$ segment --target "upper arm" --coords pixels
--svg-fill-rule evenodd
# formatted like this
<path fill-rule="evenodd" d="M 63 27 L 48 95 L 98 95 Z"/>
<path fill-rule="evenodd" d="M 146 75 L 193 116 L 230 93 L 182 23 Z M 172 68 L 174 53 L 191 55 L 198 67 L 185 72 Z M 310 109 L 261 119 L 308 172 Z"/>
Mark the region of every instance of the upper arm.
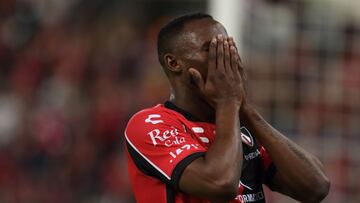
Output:
<path fill-rule="evenodd" d="M 272 190 L 280 193 L 286 195 L 295 199 L 297 199 L 297 195 L 290 190 L 289 187 L 287 187 L 284 175 L 280 173 L 276 173 L 273 178 L 272 185 Z"/>
<path fill-rule="evenodd" d="M 184 170 L 179 182 L 179 189 L 183 192 L 201 198 L 205 198 L 212 201 L 217 202 L 221 202 L 225 201 L 228 202 L 234 198 L 233 187 L 228 184 L 227 180 L 217 178 L 213 175 L 211 171 L 207 171 L 207 169 L 204 157 L 200 157 L 189 164 Z"/>
<path fill-rule="evenodd" d="M 190 195 L 203 198 L 216 200 L 221 199 L 227 199 L 232 195 L 229 195 L 229 189 L 226 184 L 228 180 L 224 179 L 218 180 L 213 174 L 213 170 L 209 170 L 208 164 L 205 163 L 205 156 L 206 150 L 186 129 L 179 121 L 165 114 L 158 114 L 151 112 L 143 112 L 136 115 L 130 120 L 125 132 L 126 144 L 129 154 L 133 162 L 140 171 L 145 174 L 153 177 L 174 188 L 175 189 Z"/>
<path fill-rule="evenodd" d="M 311 197 L 312 194 L 307 191 L 303 189 L 298 185 L 292 186 L 290 186 L 289 181 L 293 182 L 293 180 L 289 179 L 286 175 L 286 174 L 279 172 L 277 172 L 274 176 L 272 182 L 272 190 L 276 191 L 280 193 L 288 196 L 298 201 L 302 202 L 307 201 L 309 197 Z M 316 191 L 316 189 L 318 189 L 315 185 L 317 183 L 312 183 L 314 184 L 312 191 Z M 317 159 L 316 161 L 321 165 L 321 164 Z M 316 200 L 316 202 L 318 201 L 320 200 Z"/>
<path fill-rule="evenodd" d="M 138 169 L 147 175 L 151 176 L 160 180 L 166 184 L 171 186 L 177 188 L 181 174 L 187 165 L 205 154 L 205 149 L 188 133 L 180 122 L 166 114 L 162 114 L 144 111 L 134 116 L 129 122 L 125 134 L 127 149 L 132 160 Z"/>
<path fill-rule="evenodd" d="M 286 195 L 295 199 L 298 199 L 298 194 L 294 193 L 288 186 L 286 180 L 286 178 L 283 173 L 277 171 L 277 169 L 275 165 L 267 151 L 262 145 L 260 148 L 260 152 L 264 170 L 264 184 L 266 184 L 272 191 L 276 191 L 282 194 Z"/>

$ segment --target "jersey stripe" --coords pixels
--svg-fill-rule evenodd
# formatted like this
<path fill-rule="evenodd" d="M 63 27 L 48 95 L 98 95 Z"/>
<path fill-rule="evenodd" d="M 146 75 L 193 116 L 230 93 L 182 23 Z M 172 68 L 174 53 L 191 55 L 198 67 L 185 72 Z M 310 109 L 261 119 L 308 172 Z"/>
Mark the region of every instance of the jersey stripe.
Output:
<path fill-rule="evenodd" d="M 164 176 L 170 181 L 170 177 L 163 171 L 159 168 L 144 155 L 135 147 L 128 137 L 125 131 L 125 137 L 127 141 L 134 150 L 150 164 L 159 172 Z"/>

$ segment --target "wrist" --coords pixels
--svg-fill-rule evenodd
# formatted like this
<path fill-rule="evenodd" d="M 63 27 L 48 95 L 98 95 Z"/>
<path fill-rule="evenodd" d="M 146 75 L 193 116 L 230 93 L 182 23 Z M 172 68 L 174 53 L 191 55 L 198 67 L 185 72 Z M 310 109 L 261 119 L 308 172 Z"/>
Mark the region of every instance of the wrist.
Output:
<path fill-rule="evenodd" d="M 240 113 L 242 116 L 242 120 L 243 118 L 245 122 L 249 122 L 250 119 L 252 114 L 253 114 L 254 110 L 253 108 L 250 104 L 246 102 L 246 103 L 243 104 L 240 109 Z"/>
<path fill-rule="evenodd" d="M 235 108 L 239 110 L 241 109 L 242 104 L 243 103 L 235 100 L 226 99 L 222 99 L 224 100 L 218 100 L 220 101 L 216 102 L 216 108 L 230 107 Z"/>
<path fill-rule="evenodd" d="M 241 110 L 241 113 L 245 114 L 249 114 L 252 110 L 253 108 L 249 103 L 245 102 L 243 102 L 243 103 L 240 110 Z"/>

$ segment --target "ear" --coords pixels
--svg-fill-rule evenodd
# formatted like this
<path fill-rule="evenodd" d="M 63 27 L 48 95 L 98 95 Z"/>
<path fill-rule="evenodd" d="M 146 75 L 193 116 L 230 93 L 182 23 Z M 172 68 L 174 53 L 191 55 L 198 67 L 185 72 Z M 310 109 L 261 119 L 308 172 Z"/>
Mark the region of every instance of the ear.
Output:
<path fill-rule="evenodd" d="M 179 73 L 182 71 L 181 65 L 180 62 L 176 56 L 172 54 L 165 54 L 164 57 L 165 64 L 168 70 L 172 72 Z"/>

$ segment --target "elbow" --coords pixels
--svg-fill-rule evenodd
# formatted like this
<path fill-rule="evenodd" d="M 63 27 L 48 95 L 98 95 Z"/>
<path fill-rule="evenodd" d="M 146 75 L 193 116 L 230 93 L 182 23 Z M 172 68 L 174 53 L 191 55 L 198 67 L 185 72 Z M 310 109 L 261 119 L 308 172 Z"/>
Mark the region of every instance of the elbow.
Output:
<path fill-rule="evenodd" d="M 217 199 L 228 202 L 236 198 L 238 194 L 238 182 L 234 181 L 223 181 L 213 184 L 216 185 L 216 199 Z"/>
<path fill-rule="evenodd" d="M 330 188 L 330 182 L 328 178 L 327 177 L 323 177 L 316 185 L 317 187 L 314 193 L 315 193 L 314 195 L 316 202 L 320 202 L 322 200 L 328 195 Z"/>
<path fill-rule="evenodd" d="M 326 176 L 316 181 L 315 184 L 313 184 L 310 190 L 312 192 L 308 196 L 309 199 L 305 202 L 319 202 L 321 201 L 328 195 L 330 187 L 330 182 L 329 180 Z"/>
<path fill-rule="evenodd" d="M 225 200 L 226 201 L 230 201 L 236 198 L 238 194 L 238 184 L 234 185 L 235 184 L 229 184 L 227 185 L 223 185 L 222 188 L 221 195 L 221 199 Z"/>

